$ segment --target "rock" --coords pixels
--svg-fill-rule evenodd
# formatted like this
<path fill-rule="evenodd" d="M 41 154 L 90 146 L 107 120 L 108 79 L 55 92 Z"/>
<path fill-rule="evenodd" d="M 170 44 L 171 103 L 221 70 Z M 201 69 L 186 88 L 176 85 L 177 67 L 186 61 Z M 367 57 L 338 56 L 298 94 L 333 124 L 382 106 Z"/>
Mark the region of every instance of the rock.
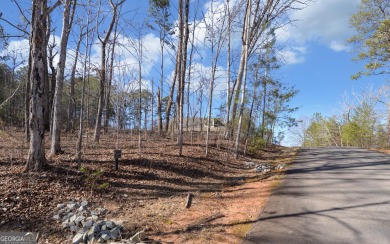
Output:
<path fill-rule="evenodd" d="M 58 211 L 58 215 L 62 215 L 66 213 L 67 211 L 67 209 L 63 208 Z"/>
<path fill-rule="evenodd" d="M 55 220 L 60 221 L 60 219 L 61 219 L 59 215 L 54 215 L 53 218 Z"/>
<path fill-rule="evenodd" d="M 83 234 L 77 233 L 79 234 L 77 234 L 73 237 L 72 242 L 74 244 L 78 244 L 82 242 L 83 240 Z"/>
<path fill-rule="evenodd" d="M 83 207 L 86 207 L 88 204 L 88 202 L 86 201 L 82 201 L 80 205 Z"/>
<path fill-rule="evenodd" d="M 105 224 L 101 226 L 101 230 L 107 230 L 107 226 Z"/>
<path fill-rule="evenodd" d="M 106 221 L 106 224 L 107 228 L 112 229 L 117 226 L 116 225 L 113 221 Z"/>
<path fill-rule="evenodd" d="M 256 163 L 252 162 L 245 162 L 245 164 L 249 167 L 255 167 L 256 165 Z"/>
<path fill-rule="evenodd" d="M 77 212 L 86 212 L 88 210 L 87 207 L 83 206 L 80 206 L 77 210 Z"/>
<path fill-rule="evenodd" d="M 105 234 L 109 235 L 110 231 L 111 230 L 101 230 L 100 233 L 101 235 Z"/>
<path fill-rule="evenodd" d="M 67 207 L 69 210 L 74 210 L 75 209 L 77 205 L 74 203 L 69 203 L 68 202 Z"/>
<path fill-rule="evenodd" d="M 94 216 L 95 214 L 95 216 L 99 215 L 97 211 L 91 211 L 91 215 Z"/>
<path fill-rule="evenodd" d="M 108 240 L 110 239 L 110 235 L 108 234 L 102 234 L 100 238 L 101 238 L 107 241 Z"/>
<path fill-rule="evenodd" d="M 285 165 L 281 164 L 280 164 L 276 166 L 276 170 L 281 170 L 285 168 Z"/>
<path fill-rule="evenodd" d="M 67 219 L 66 221 L 62 222 L 62 227 L 65 228 L 69 228 L 70 227 L 70 223 Z"/>
<path fill-rule="evenodd" d="M 144 231 L 139 231 L 141 232 L 137 232 L 134 236 L 133 235 L 130 239 L 131 242 L 136 243 L 144 241 L 147 237 Z"/>
<path fill-rule="evenodd" d="M 85 232 L 83 235 L 83 241 L 84 243 L 88 243 L 88 238 L 89 240 L 88 236 L 87 232 L 86 234 Z"/>
<path fill-rule="evenodd" d="M 99 221 L 95 224 L 101 226 L 105 225 L 106 222 L 102 220 L 100 221 Z"/>
<path fill-rule="evenodd" d="M 65 206 L 65 204 L 63 203 L 57 204 L 57 207 L 56 207 L 58 210 L 64 208 Z"/>
<path fill-rule="evenodd" d="M 98 208 L 95 210 L 97 213 L 97 215 L 103 215 L 107 213 L 107 209 L 103 208 Z"/>
<path fill-rule="evenodd" d="M 91 218 L 92 220 L 96 221 L 100 218 L 96 215 L 92 215 Z"/>
<path fill-rule="evenodd" d="M 80 227 L 78 233 L 86 234 L 89 230 L 89 228 L 82 227 L 81 229 Z"/>
<path fill-rule="evenodd" d="M 88 237 L 89 240 L 93 239 L 94 237 L 95 239 L 95 233 L 92 228 L 86 233 L 85 233 Z"/>
<path fill-rule="evenodd" d="M 83 228 L 84 227 L 88 229 L 95 223 L 93 220 L 89 220 L 83 224 Z"/>
<path fill-rule="evenodd" d="M 86 218 L 83 216 L 78 216 L 74 221 L 74 222 L 76 225 L 80 225 L 81 221 L 82 221 Z"/>
<path fill-rule="evenodd" d="M 92 233 L 96 233 L 100 231 L 100 226 L 98 225 L 93 225 L 89 230 L 88 234 L 89 233 L 91 232 Z"/>
<path fill-rule="evenodd" d="M 119 228 L 115 228 L 111 230 L 109 234 L 111 239 L 115 240 L 116 239 L 119 237 L 120 233 L 120 232 Z"/>
<path fill-rule="evenodd" d="M 80 229 L 76 226 L 70 226 L 70 231 L 73 232 L 78 232 L 79 230 Z"/>
<path fill-rule="evenodd" d="M 75 222 L 75 220 L 76 220 L 78 216 L 75 214 L 73 215 L 69 218 L 70 223 L 71 222 Z"/>
<path fill-rule="evenodd" d="M 70 216 L 69 218 L 68 215 L 64 215 L 62 218 L 62 221 L 66 221 L 69 220 Z"/>

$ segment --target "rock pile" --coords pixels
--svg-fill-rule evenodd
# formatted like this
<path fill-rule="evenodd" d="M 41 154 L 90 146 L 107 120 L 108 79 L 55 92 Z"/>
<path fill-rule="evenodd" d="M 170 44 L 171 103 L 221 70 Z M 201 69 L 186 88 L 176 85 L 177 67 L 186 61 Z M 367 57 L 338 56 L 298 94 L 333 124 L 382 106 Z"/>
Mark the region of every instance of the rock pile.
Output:
<path fill-rule="evenodd" d="M 285 166 L 284 164 L 279 164 L 275 166 L 271 164 L 258 163 L 252 162 L 245 162 L 246 166 L 251 167 L 249 168 L 254 168 L 255 171 L 259 173 L 267 173 L 272 171 L 273 170 L 282 170 L 286 167 Z"/>
<path fill-rule="evenodd" d="M 106 243 L 110 241 L 118 240 L 122 237 L 121 234 L 125 228 L 123 226 L 119 225 L 112 221 L 108 220 L 103 220 L 108 209 L 103 208 L 90 208 L 87 201 L 77 202 L 71 201 L 57 205 L 53 219 L 62 224 L 63 229 L 69 229 L 74 235 L 72 239 L 72 244 L 91 243 Z M 146 239 L 145 233 L 141 231 L 136 234 L 128 240 L 119 243 L 139 243 Z"/>

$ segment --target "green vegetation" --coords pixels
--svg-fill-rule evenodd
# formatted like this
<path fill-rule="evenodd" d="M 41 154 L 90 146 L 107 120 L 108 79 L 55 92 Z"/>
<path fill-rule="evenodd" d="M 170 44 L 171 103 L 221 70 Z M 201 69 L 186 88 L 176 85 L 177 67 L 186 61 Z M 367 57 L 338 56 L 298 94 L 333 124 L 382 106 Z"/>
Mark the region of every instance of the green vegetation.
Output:
<path fill-rule="evenodd" d="M 350 19 L 351 24 L 357 33 L 348 40 L 355 48 L 357 55 L 354 59 L 359 60 L 366 60 L 365 69 L 352 76 L 354 80 L 364 75 L 389 74 L 388 65 L 390 58 L 390 9 L 388 0 L 362 0 L 358 10 Z"/>
<path fill-rule="evenodd" d="M 87 167 L 83 167 L 79 170 L 85 175 L 85 181 L 87 186 L 90 190 L 91 194 L 94 192 L 101 190 L 107 189 L 110 186 L 109 183 L 105 182 L 101 183 L 104 171 L 100 169 L 98 169 L 94 170 Z"/>

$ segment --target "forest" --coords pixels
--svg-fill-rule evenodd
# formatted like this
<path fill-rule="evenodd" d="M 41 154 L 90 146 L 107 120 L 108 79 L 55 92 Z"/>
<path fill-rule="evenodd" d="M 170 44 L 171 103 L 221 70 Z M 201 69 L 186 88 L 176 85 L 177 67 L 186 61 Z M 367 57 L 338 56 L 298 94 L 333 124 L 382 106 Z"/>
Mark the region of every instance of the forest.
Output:
<path fill-rule="evenodd" d="M 12 50 L 2 53 L 1 76 L 1 125 L 24 129 L 25 141 L 31 141 L 26 171 L 40 171 L 47 161 L 43 144 L 47 135 L 51 140 L 49 152 L 50 157 L 62 152 L 60 138 L 62 133 L 78 133 L 76 157 L 80 164 L 82 158 L 83 137 L 86 128 L 93 129 L 93 142 L 99 144 L 101 133 L 112 131 L 138 134 L 138 146 L 141 153 L 143 136 L 150 134 L 175 138 L 179 146 L 178 156 L 182 155 L 185 134 L 199 130 L 203 136 L 206 158 L 211 135 L 230 141 L 236 158 L 239 154 L 241 144 L 246 148 L 261 148 L 283 140 L 283 128 L 294 126 L 297 122 L 289 115 L 298 108 L 289 106 L 289 102 L 298 92 L 295 88 L 272 75 L 283 63 L 277 52 L 280 47 L 277 43 L 277 29 L 293 21 L 288 18 L 290 12 L 304 7 L 306 3 L 299 1 L 225 1 L 198 2 L 179 1 L 177 6 L 169 1 L 163 0 L 150 1 L 146 13 L 139 13 L 129 8 L 125 1 L 33 1 L 32 7 L 21 1 L 14 1 L 24 21 L 17 23 L 12 23 L 1 17 L 11 30 L 2 28 L 2 45 L 5 49 L 10 37 L 26 38 L 30 48 L 29 55 L 25 56 L 25 50 Z M 62 26 L 60 38 L 58 26 Z M 205 4 L 206 12 L 200 7 Z M 60 13 L 63 20 L 57 19 Z"/>

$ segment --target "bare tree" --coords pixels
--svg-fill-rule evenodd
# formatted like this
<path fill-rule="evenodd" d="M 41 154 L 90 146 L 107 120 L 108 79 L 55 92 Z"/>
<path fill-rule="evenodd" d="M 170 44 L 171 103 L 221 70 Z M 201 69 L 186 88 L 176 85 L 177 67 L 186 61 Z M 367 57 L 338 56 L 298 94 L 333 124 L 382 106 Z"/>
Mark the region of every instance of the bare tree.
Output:
<path fill-rule="evenodd" d="M 31 39 L 31 68 L 30 83 L 31 87 L 30 114 L 29 120 L 30 134 L 30 142 L 28 156 L 25 171 L 41 171 L 46 163 L 44 143 L 44 110 L 43 112 L 44 104 L 43 94 L 44 92 L 45 74 L 47 53 L 46 50 L 47 46 L 46 36 L 41 34 L 46 32 L 46 19 L 53 9 L 59 5 L 60 1 L 59 1 L 50 8 L 47 7 L 47 0 L 33 0 L 32 3 Z"/>
<path fill-rule="evenodd" d="M 186 72 L 187 52 L 187 48 L 189 36 L 189 26 L 188 22 L 189 16 L 189 0 L 186 0 L 184 7 L 183 4 L 183 0 L 180 0 L 179 6 L 180 24 L 179 36 L 182 36 L 179 39 L 182 43 L 178 46 L 182 48 L 179 52 L 181 56 L 181 60 L 180 65 L 178 72 L 179 78 L 178 98 L 179 112 L 179 123 L 178 138 L 179 152 L 179 156 L 182 156 L 183 141 L 184 107 L 184 102 L 185 76 Z M 184 8 L 184 14 L 183 11 L 183 6 Z"/>
<path fill-rule="evenodd" d="M 123 4 L 126 0 L 122 0 L 119 2 L 114 3 L 113 0 L 109 0 L 112 11 L 112 18 L 108 29 L 104 37 L 105 38 L 103 38 L 98 35 L 98 38 L 101 44 L 101 56 L 100 79 L 100 87 L 99 98 L 98 109 L 95 128 L 94 139 L 95 142 L 99 142 L 100 138 L 101 123 L 104 104 L 104 98 L 106 82 L 106 47 L 107 45 L 116 20 L 118 7 Z"/>
<path fill-rule="evenodd" d="M 80 47 L 83 39 L 86 34 L 85 30 L 86 26 L 81 24 L 79 26 L 79 33 L 76 45 L 75 54 L 71 71 L 70 78 L 69 96 L 68 107 L 68 119 L 66 125 L 66 132 L 68 132 L 72 129 L 73 129 L 75 117 L 74 113 L 75 111 L 75 87 L 76 71 L 79 58 Z"/>
<path fill-rule="evenodd" d="M 110 64 L 109 71 L 109 75 L 107 87 L 105 102 L 105 108 L 104 127 L 105 134 L 108 130 L 109 115 L 111 114 L 109 113 L 110 107 L 110 102 L 111 86 L 113 77 L 114 69 L 114 68 L 115 48 L 117 43 L 118 32 L 117 30 L 119 22 L 120 11 L 121 7 L 119 10 L 119 14 L 117 14 L 117 19 L 115 23 L 114 32 L 114 36 L 112 40 L 111 49 Z"/>
<path fill-rule="evenodd" d="M 211 32 L 206 36 L 209 36 L 211 44 L 211 55 L 212 61 L 211 74 L 209 84 L 209 101 L 207 127 L 205 156 L 208 157 L 209 142 L 211 123 L 213 96 L 214 85 L 216 77 L 217 65 L 220 54 L 224 43 L 225 37 L 225 18 L 222 18 L 222 23 L 214 23 L 214 16 L 211 16 L 211 22 L 209 27 L 207 28 Z M 212 0 L 211 5 L 211 14 L 214 15 L 213 2 Z M 220 11 L 219 9 L 216 11 Z"/>
<path fill-rule="evenodd" d="M 53 110 L 53 125 L 51 147 L 50 152 L 50 156 L 52 156 L 62 152 L 60 144 L 61 124 L 62 126 L 61 120 L 62 98 L 64 78 L 66 59 L 66 54 L 69 35 L 72 25 L 74 17 L 76 6 L 77 0 L 68 0 L 64 3 L 63 24 L 60 46 L 60 52 L 59 61 L 57 65 L 56 87 L 55 88 Z"/>
<path fill-rule="evenodd" d="M 79 125 L 78 138 L 76 145 L 76 156 L 78 164 L 78 168 L 82 167 L 81 166 L 81 159 L 82 153 L 81 151 L 83 142 L 84 126 L 84 116 L 85 108 L 84 108 L 86 84 L 87 80 L 89 81 L 90 73 L 90 64 L 91 66 L 90 57 L 91 48 L 90 39 L 90 35 L 91 29 L 90 31 L 89 25 L 91 21 L 91 5 L 90 0 L 88 0 L 87 20 L 85 26 L 86 30 L 85 34 L 86 38 L 86 43 L 84 59 L 83 68 L 82 86 L 81 97 Z M 88 62 L 88 67 L 87 65 Z"/>

